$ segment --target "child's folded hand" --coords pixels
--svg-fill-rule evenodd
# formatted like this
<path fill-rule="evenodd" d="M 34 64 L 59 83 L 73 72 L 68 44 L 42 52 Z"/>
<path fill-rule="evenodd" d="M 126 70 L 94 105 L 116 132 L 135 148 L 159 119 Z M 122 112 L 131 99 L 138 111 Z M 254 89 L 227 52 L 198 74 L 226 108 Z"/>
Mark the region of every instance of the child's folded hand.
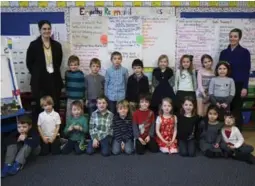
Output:
<path fill-rule="evenodd" d="M 150 140 L 150 136 L 148 136 L 145 138 L 145 141 L 147 144 Z"/>
<path fill-rule="evenodd" d="M 219 148 L 219 144 L 217 142 L 214 146 L 214 148 Z"/>
<path fill-rule="evenodd" d="M 92 148 L 97 148 L 99 145 L 99 143 L 97 139 L 94 139 L 93 142 L 92 146 L 94 147 Z"/>
<path fill-rule="evenodd" d="M 146 145 L 146 143 L 142 138 L 138 138 L 138 139 L 141 143 L 142 145 Z"/>
<path fill-rule="evenodd" d="M 227 108 L 228 105 L 225 103 L 221 104 L 221 105 L 224 109 Z"/>
<path fill-rule="evenodd" d="M 50 143 L 49 142 L 49 138 L 44 136 L 45 137 L 42 137 L 43 142 L 46 144 Z"/>
<path fill-rule="evenodd" d="M 219 109 L 221 106 L 221 104 L 220 103 L 216 103 L 216 105 Z"/>
<path fill-rule="evenodd" d="M 73 126 L 70 126 L 68 129 L 68 131 L 72 131 L 73 130 Z"/>
<path fill-rule="evenodd" d="M 76 125 L 73 127 L 75 130 L 80 130 L 80 126 Z"/>
<path fill-rule="evenodd" d="M 121 144 L 121 148 L 123 152 L 124 151 L 125 145 L 123 141 Z"/>

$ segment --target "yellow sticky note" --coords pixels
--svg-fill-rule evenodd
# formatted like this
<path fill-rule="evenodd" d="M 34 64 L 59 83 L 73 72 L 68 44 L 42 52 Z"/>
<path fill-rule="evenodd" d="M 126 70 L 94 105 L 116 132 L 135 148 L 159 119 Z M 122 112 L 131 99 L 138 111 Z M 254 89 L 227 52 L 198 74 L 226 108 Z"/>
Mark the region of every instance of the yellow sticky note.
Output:
<path fill-rule="evenodd" d="M 83 1 L 76 1 L 75 4 L 77 7 L 85 7 L 85 2 Z"/>
<path fill-rule="evenodd" d="M 57 7 L 66 7 L 67 6 L 65 1 L 57 1 Z"/>
<path fill-rule="evenodd" d="M 121 1 L 114 1 L 113 4 L 114 7 L 123 7 L 124 3 Z"/>
<path fill-rule="evenodd" d="M 238 2 L 236 1 L 229 1 L 228 4 L 229 7 L 237 7 L 238 6 Z"/>
<path fill-rule="evenodd" d="M 46 1 L 39 1 L 38 3 L 38 7 L 48 7 L 48 2 Z"/>
<path fill-rule="evenodd" d="M 191 1 L 189 2 L 191 7 L 196 7 L 200 6 L 200 2 L 198 1 Z"/>
<path fill-rule="evenodd" d="M 248 7 L 255 7 L 255 1 L 248 1 L 247 3 Z"/>
<path fill-rule="evenodd" d="M 28 7 L 29 3 L 28 1 L 19 1 L 19 7 Z"/>
<path fill-rule="evenodd" d="M 219 2 L 217 1 L 209 1 L 208 5 L 210 6 L 208 7 L 218 7 L 219 6 Z"/>
<path fill-rule="evenodd" d="M 95 1 L 94 3 L 96 7 L 104 7 L 104 1 Z"/>
<path fill-rule="evenodd" d="M 0 3 L 1 7 L 9 7 L 10 6 L 9 1 L 0 1 L 1 5 Z"/>
<path fill-rule="evenodd" d="M 175 7 L 180 6 L 181 6 L 181 1 L 171 1 L 171 6 L 177 6 Z"/>
<path fill-rule="evenodd" d="M 134 1 L 133 4 L 134 7 L 141 7 L 142 5 L 142 1 Z"/>
<path fill-rule="evenodd" d="M 161 2 L 159 1 L 152 1 L 152 5 L 151 3 L 152 7 L 161 7 Z"/>

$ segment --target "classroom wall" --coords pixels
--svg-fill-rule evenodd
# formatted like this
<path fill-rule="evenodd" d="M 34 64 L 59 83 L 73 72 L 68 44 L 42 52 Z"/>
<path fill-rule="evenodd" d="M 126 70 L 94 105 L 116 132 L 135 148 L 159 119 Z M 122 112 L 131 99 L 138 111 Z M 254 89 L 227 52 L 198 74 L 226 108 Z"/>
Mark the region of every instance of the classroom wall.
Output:
<path fill-rule="evenodd" d="M 91 4 L 95 2 L 80 3 L 68 2 L 64 4 L 59 2 L 48 2 L 48 4 L 36 2 L 31 5 L 31 1 L 29 4 L 22 4 L 18 2 L 10 2 L 1 8 L 2 12 L 43 12 L 64 12 L 64 20 L 66 27 L 66 41 L 62 42 L 64 53 L 64 58 L 62 68 L 62 75 L 67 68 L 67 59 L 69 55 L 73 52 L 71 45 L 70 28 L 70 11 L 76 6 L 82 6 L 82 11 L 84 14 L 88 14 L 94 11 L 95 14 L 103 14 L 103 16 L 116 16 L 125 14 L 126 15 L 132 15 L 147 16 L 151 15 L 156 16 L 165 16 L 176 17 L 177 19 L 181 17 L 182 13 L 187 12 L 191 13 L 208 12 L 206 13 L 212 12 L 216 13 L 224 12 L 228 13 L 233 12 L 243 12 L 250 13 L 255 11 L 253 4 L 244 3 L 232 4 L 225 4 L 221 2 L 217 4 L 210 4 L 211 7 L 205 7 L 209 3 L 205 4 L 193 4 L 189 2 L 191 4 L 186 3 L 178 4 L 172 2 L 173 7 L 164 7 L 170 4 L 165 4 L 165 2 L 160 4 L 148 2 L 142 2 L 148 4 L 141 4 L 148 7 L 137 7 L 139 4 L 133 4 L 132 2 L 127 4 L 113 4 L 116 6 L 123 6 L 121 7 L 111 7 L 111 3 L 105 2 L 104 5 L 109 7 L 100 7 L 104 4 Z M 25 68 L 25 54 L 26 50 L 24 47 L 23 49 L 19 48 L 19 51 L 22 56 L 23 63 L 23 67 L 17 65 L 16 74 L 20 82 L 21 90 L 29 91 L 28 83 L 30 78 Z M 169 56 L 172 58 L 174 65 L 180 56 L 176 55 L 177 56 Z M 149 75 L 151 71 L 151 65 L 146 65 L 146 61 L 144 66 L 148 67 L 146 71 Z M 110 64 L 109 60 L 105 61 L 106 66 Z M 99 7 L 95 9 L 94 5 Z M 103 10 L 101 12 L 96 10 Z M 21 68 L 22 72 L 18 69 Z M 7 5 L 12 7 L 6 7 Z M 34 7 L 28 7 L 29 5 Z M 136 7 L 130 7 L 135 5 Z M 87 65 L 85 68 L 87 71 Z M 29 43 L 25 44 L 28 45 Z M 29 40 L 25 39 L 27 41 Z"/>

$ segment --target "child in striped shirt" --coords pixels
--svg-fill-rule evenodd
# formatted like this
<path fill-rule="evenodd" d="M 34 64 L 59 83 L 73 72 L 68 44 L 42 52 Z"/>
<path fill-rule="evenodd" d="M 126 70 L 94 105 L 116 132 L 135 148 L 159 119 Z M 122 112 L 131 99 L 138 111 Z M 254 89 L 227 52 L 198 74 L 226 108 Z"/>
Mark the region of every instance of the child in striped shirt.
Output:
<path fill-rule="evenodd" d="M 100 147 L 101 149 L 101 154 L 104 156 L 109 156 L 111 152 L 110 145 L 112 133 L 112 125 L 113 115 L 107 108 L 107 101 L 105 97 L 101 97 L 97 98 L 97 110 L 92 113 L 89 124 L 89 130 L 91 138 L 90 142 L 88 144 L 87 150 L 87 154 L 91 155 L 96 151 L 94 150 Z"/>
<path fill-rule="evenodd" d="M 66 91 L 67 101 L 66 118 L 69 118 L 71 115 L 71 106 L 72 102 L 77 100 L 82 102 L 83 104 L 83 100 L 85 95 L 85 78 L 84 73 L 80 70 L 79 69 L 80 61 L 78 57 L 74 55 L 71 55 L 68 60 L 68 62 L 69 70 L 65 72 Z"/>
<path fill-rule="evenodd" d="M 130 115 L 131 115 L 129 111 L 129 105 L 128 101 L 124 100 L 117 102 L 117 110 L 118 114 L 114 116 L 113 121 L 113 138 L 112 153 L 115 155 L 117 155 L 121 153 L 121 151 L 123 151 L 127 154 L 131 154 L 133 151 L 133 146 L 134 146 L 133 142 L 133 138 L 132 119 Z"/>

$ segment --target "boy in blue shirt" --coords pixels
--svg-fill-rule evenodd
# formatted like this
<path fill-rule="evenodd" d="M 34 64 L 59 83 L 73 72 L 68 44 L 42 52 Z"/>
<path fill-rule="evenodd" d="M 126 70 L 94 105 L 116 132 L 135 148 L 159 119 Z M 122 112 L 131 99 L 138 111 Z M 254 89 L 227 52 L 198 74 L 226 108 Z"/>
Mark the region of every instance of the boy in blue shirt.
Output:
<path fill-rule="evenodd" d="M 116 105 L 118 101 L 125 99 L 126 90 L 128 77 L 128 70 L 124 67 L 121 66 L 122 60 L 122 56 L 120 52 L 114 51 L 111 55 L 112 66 L 106 70 L 105 79 L 105 95 L 106 95 L 108 99 L 109 109 L 113 114 L 116 114 Z"/>

